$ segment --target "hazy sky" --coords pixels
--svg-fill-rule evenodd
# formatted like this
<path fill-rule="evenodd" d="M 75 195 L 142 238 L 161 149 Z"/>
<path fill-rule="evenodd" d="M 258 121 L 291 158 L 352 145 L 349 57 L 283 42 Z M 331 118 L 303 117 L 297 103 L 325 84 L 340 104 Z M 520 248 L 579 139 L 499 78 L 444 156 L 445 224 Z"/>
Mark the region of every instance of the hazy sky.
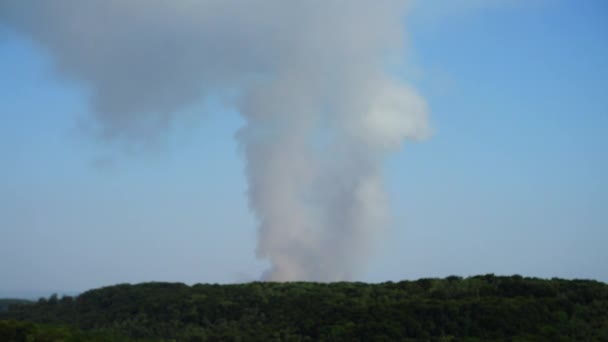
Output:
<path fill-rule="evenodd" d="M 393 218 L 390 229 L 383 234 L 376 253 L 359 281 L 381 281 L 456 274 L 464 276 L 485 273 L 608 280 L 608 91 L 608 6 L 605 1 L 546 0 L 527 3 L 467 1 L 448 6 L 442 1 L 420 2 L 404 21 L 409 46 L 406 63 L 391 72 L 411 82 L 429 105 L 434 135 L 425 142 L 407 143 L 383 165 Z M 256 223 L 247 203 L 243 153 L 233 136 L 245 120 L 213 101 L 201 102 L 185 110 L 186 114 L 157 145 L 143 151 L 127 152 L 121 144 L 98 142 L 89 133 L 89 92 L 79 84 L 56 77 L 49 54 L 23 36 L 0 25 L 0 295 L 49 290 L 77 291 L 122 282 L 162 281 L 199 282 L 234 282 L 258 279 L 268 264 L 255 258 Z"/>

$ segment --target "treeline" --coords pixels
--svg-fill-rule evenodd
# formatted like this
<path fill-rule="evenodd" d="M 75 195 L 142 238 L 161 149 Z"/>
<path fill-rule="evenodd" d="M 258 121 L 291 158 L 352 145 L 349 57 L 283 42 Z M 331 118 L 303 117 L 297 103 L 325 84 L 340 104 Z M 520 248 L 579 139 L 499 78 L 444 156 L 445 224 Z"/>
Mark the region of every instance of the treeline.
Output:
<path fill-rule="evenodd" d="M 75 298 L 53 296 L 33 304 L 11 306 L 8 312 L 0 313 L 0 318 L 73 327 L 84 331 L 138 339 L 196 341 L 386 341 L 454 340 L 479 341 L 495 340 L 608 341 L 608 285 L 597 281 L 524 278 L 519 276 L 503 277 L 486 275 L 466 278 L 425 279 L 377 284 L 353 283 L 276 283 L 262 282 L 234 285 L 220 285 L 200 284 L 192 286 L 176 283 L 147 283 L 136 285 L 119 285 L 88 291 Z"/>
<path fill-rule="evenodd" d="M 16 305 L 21 304 L 26 304 L 31 303 L 31 301 L 22 299 L 0 299 L 0 312 L 3 312 L 8 311 L 8 307 Z"/>

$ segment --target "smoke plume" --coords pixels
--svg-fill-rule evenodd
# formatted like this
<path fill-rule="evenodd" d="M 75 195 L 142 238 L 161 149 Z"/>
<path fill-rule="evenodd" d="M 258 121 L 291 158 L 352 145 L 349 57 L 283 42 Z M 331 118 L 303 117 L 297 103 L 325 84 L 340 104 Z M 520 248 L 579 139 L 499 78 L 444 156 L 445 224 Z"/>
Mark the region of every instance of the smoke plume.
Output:
<path fill-rule="evenodd" d="M 247 123 L 236 133 L 246 160 L 249 203 L 259 222 L 257 256 L 270 260 L 271 266 L 263 278 L 280 281 L 301 280 L 333 281 L 350 279 L 369 255 L 375 235 L 386 226 L 388 208 L 381 172 L 382 162 L 388 152 L 397 150 L 404 140 L 423 138 L 428 132 L 426 103 L 413 89 L 391 75 L 387 61 L 398 61 L 404 58 L 404 17 L 407 0 L 313 0 L 307 1 L 259 0 L 4 0 L 0 2 L 0 23 L 28 37 L 48 51 L 60 76 L 80 83 L 90 91 L 90 105 L 105 138 L 135 140 L 159 134 L 188 107 L 204 98 L 221 97 L 242 114 Z"/>

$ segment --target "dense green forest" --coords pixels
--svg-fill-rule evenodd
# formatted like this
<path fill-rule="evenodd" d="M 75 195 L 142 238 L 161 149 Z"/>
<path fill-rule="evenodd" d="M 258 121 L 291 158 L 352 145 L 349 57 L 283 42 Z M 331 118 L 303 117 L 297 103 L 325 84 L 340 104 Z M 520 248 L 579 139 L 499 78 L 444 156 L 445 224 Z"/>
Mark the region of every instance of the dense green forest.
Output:
<path fill-rule="evenodd" d="M 126 340 L 227 341 L 470 341 L 508 340 L 517 341 L 608 341 L 608 284 L 586 280 L 539 279 L 516 276 L 506 277 L 485 275 L 466 278 L 425 279 L 377 284 L 353 283 L 279 283 L 261 282 L 233 285 L 199 284 L 192 286 L 176 283 L 147 283 L 135 285 L 122 284 L 88 291 L 74 298 L 52 296 L 31 304 L 16 304 L 0 314 L 0 341 L 23 340 L 52 341 L 120 340 L 119 336 Z"/>
<path fill-rule="evenodd" d="M 134 340 L 124 336 L 106 332 L 86 332 L 72 327 L 60 326 L 45 324 L 37 324 L 30 322 L 21 322 L 13 320 L 0 321 L 0 341 L 5 342 L 20 341 L 29 342 L 71 342 L 88 341 L 103 342 L 107 341 L 118 342 L 129 342 Z"/>

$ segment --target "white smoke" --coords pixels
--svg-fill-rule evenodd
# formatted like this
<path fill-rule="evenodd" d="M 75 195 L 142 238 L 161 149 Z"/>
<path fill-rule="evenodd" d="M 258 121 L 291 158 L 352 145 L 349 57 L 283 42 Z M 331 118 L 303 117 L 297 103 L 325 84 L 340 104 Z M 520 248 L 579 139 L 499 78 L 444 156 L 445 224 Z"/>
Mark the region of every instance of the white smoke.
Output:
<path fill-rule="evenodd" d="M 387 73 L 386 57 L 397 60 L 403 57 L 405 39 L 403 22 L 407 0 L 313 0 L 307 1 L 257 0 L 4 0 L 0 2 L 0 23 L 26 35 L 49 51 L 61 76 L 80 82 L 91 90 L 91 107 L 105 137 L 119 139 L 139 139 L 157 134 L 180 115 L 181 110 L 205 97 L 233 95 L 225 98 L 246 118 L 246 124 L 237 134 L 246 158 L 250 205 L 259 220 L 257 256 L 270 260 L 272 267 L 264 277 L 270 280 L 310 280 L 329 281 L 350 279 L 369 255 L 377 232 L 385 228 L 388 208 L 381 175 L 382 162 L 387 153 L 398 149 L 404 140 L 422 138 L 428 134 L 426 104 L 411 87 Z"/>

